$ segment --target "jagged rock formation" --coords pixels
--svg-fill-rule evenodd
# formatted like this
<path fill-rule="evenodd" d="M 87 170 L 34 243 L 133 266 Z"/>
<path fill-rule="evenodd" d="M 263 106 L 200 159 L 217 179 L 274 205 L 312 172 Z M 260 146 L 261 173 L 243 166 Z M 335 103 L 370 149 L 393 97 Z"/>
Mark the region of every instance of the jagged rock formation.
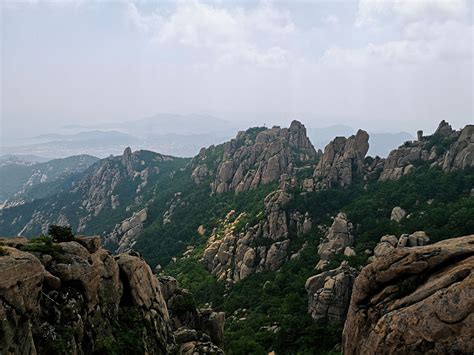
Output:
<path fill-rule="evenodd" d="M 350 300 L 352 287 L 355 278 L 357 274 L 356 270 L 348 265 L 347 262 L 342 262 L 338 268 L 324 272 L 309 278 L 306 282 L 305 287 L 308 293 L 308 312 L 314 320 L 328 319 L 331 324 L 338 324 L 344 322 Z"/>
<path fill-rule="evenodd" d="M 220 347 L 224 344 L 224 332 L 225 314 L 222 312 L 214 312 L 211 308 L 195 309 L 192 305 L 194 301 L 192 297 L 187 290 L 178 288 L 176 279 L 169 277 L 160 277 L 160 282 L 164 291 L 163 294 L 169 311 L 171 327 L 177 343 L 178 343 L 178 353 L 191 355 L 196 353 L 203 354 L 225 354 Z"/>
<path fill-rule="evenodd" d="M 316 159 L 317 154 L 307 136 L 305 127 L 299 121 L 293 121 L 289 128 L 274 127 L 270 129 L 250 129 L 244 132 L 239 132 L 236 138 L 219 146 L 201 150 L 195 161 L 195 167 L 192 174 L 192 178 L 196 183 L 200 183 L 208 176 L 214 176 L 211 186 L 213 192 L 218 193 L 229 191 L 241 192 L 253 189 L 260 185 L 278 181 L 283 174 L 292 174 L 294 169 L 298 166 L 309 163 Z M 211 165 L 218 165 L 214 170 Z"/>
<path fill-rule="evenodd" d="M 54 244 L 36 242 L 27 244 L 20 242 L 19 246 L 22 250 L 7 246 L 2 247 L 0 257 L 0 269 L 2 273 L 0 284 L 0 314 L 1 320 L 0 353 L 32 354 L 39 353 L 72 353 L 77 354 L 102 353 L 111 351 L 110 346 L 115 343 L 119 346 L 121 337 L 131 326 L 136 327 L 136 350 L 154 354 L 165 354 L 173 350 L 174 342 L 169 323 L 169 315 L 158 280 L 152 273 L 150 268 L 140 257 L 124 254 L 113 257 L 100 247 L 99 237 L 87 238 L 82 237 L 70 242 Z M 140 323 L 133 325 L 127 323 L 131 314 Z"/>
<path fill-rule="evenodd" d="M 392 251 L 397 248 L 421 246 L 425 245 L 429 242 L 429 238 L 424 231 L 418 231 L 411 234 L 402 234 L 399 239 L 393 235 L 388 235 L 382 236 L 379 242 L 374 249 L 374 257 L 376 258 L 381 257 L 386 255 Z"/>
<path fill-rule="evenodd" d="M 433 135 L 428 137 L 419 137 L 418 141 L 405 143 L 405 145 L 392 151 L 385 161 L 383 170 L 380 176 L 380 181 L 389 180 L 395 180 L 411 172 L 417 164 L 424 163 L 428 163 L 433 167 L 438 167 L 447 172 L 455 170 L 460 170 L 474 166 L 474 125 L 467 125 L 460 131 L 454 131 L 447 122 L 442 121 Z"/>
<path fill-rule="evenodd" d="M 400 207 L 398 206 L 397 206 L 393 208 L 391 213 L 391 217 L 390 219 L 394 221 L 399 222 L 406 216 L 406 211 Z"/>
<path fill-rule="evenodd" d="M 104 244 L 110 249 L 114 250 L 119 253 L 128 251 L 132 249 L 136 241 L 136 237 L 143 231 L 144 225 L 148 217 L 147 209 L 146 208 L 134 213 L 131 216 L 115 226 L 112 232 L 104 236 Z"/>
<path fill-rule="evenodd" d="M 110 231 L 126 217 L 130 217 L 132 212 L 142 210 L 148 201 L 143 201 L 144 196 L 151 196 L 150 191 L 156 188 L 156 180 L 168 179 L 170 171 L 186 164 L 185 160 L 171 157 L 147 151 L 139 151 L 133 152 L 128 147 L 122 156 L 112 157 L 101 160 L 82 173 L 73 174 L 70 178 L 62 180 L 53 194 L 42 199 L 18 207 L 0 211 L 0 222 L 4 231 L 11 235 L 36 235 L 47 232 L 48 224 L 71 225 L 77 233 L 87 233 L 97 225 L 101 223 L 102 229 Z M 106 227 L 102 223 L 103 219 L 107 221 Z"/>
<path fill-rule="evenodd" d="M 163 224 L 167 224 L 171 223 L 172 217 L 175 210 L 177 208 L 183 205 L 183 203 L 181 199 L 181 192 L 176 192 L 168 205 L 168 209 L 165 212 L 163 216 Z"/>
<path fill-rule="evenodd" d="M 340 212 L 334 219 L 332 224 L 318 248 L 318 252 L 320 259 L 316 267 L 317 270 L 322 270 L 327 266 L 332 256 L 336 254 L 343 254 L 347 248 L 352 246 L 354 242 L 354 237 L 352 233 L 353 227 L 351 222 L 347 218 L 345 213 Z"/>
<path fill-rule="evenodd" d="M 359 130 L 356 134 L 346 139 L 345 137 L 337 137 L 325 147 L 324 153 L 315 170 L 314 176 L 317 180 L 316 184 L 318 188 L 330 188 L 334 186 L 349 186 L 357 176 L 362 174 L 364 170 L 364 160 L 369 148 L 369 134 L 365 131 Z"/>
<path fill-rule="evenodd" d="M 100 159 L 87 155 L 78 155 L 60 159 L 56 159 L 45 162 L 32 164 L 26 164 L 20 161 L 0 164 L 0 174 L 2 181 L 2 185 L 0 185 L 0 202 L 4 202 L 3 208 L 9 208 L 23 204 L 32 199 L 44 197 L 42 186 L 54 181 L 85 170 Z"/>
<path fill-rule="evenodd" d="M 235 231 L 246 215 L 242 214 L 236 217 L 234 211 L 230 212 L 222 223 L 222 227 L 214 231 L 210 237 L 202 257 L 202 261 L 206 268 L 220 279 L 229 283 L 238 282 L 252 273 L 267 270 L 277 271 L 289 257 L 289 228 L 294 227 L 298 234 L 308 233 L 311 228 L 311 220 L 307 214 L 296 213 L 289 216 L 282 208 L 292 197 L 285 190 L 278 190 L 269 194 L 265 199 L 265 217 L 257 224 L 253 226 L 248 226 L 240 232 Z"/>
<path fill-rule="evenodd" d="M 471 354 L 474 350 L 474 269 L 474 235 L 450 239 L 432 245 L 409 248 L 399 248 L 366 266 L 356 279 L 343 335 L 344 354 L 432 354 Z"/>

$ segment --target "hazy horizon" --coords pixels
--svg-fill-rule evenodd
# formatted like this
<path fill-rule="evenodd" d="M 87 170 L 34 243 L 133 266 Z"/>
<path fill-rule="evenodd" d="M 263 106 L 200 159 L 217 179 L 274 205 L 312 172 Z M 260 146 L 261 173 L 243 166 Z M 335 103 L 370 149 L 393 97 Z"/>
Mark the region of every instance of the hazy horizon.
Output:
<path fill-rule="evenodd" d="M 210 115 L 227 121 L 237 129 L 266 124 L 286 126 L 295 118 L 311 128 L 342 125 L 380 132 L 408 132 L 413 135 L 419 128 L 431 133 L 443 118 L 458 128 L 474 121 L 473 78 L 473 3 L 466 0 L 438 1 L 383 1 L 367 0 L 340 2 L 244 1 L 125 1 L 107 2 L 76 0 L 54 2 L 32 0 L 23 2 L 9 1 L 1 3 L 1 129 L 2 146 L 23 138 L 44 134 L 65 132 L 64 126 L 97 127 L 138 120 L 161 113 Z"/>

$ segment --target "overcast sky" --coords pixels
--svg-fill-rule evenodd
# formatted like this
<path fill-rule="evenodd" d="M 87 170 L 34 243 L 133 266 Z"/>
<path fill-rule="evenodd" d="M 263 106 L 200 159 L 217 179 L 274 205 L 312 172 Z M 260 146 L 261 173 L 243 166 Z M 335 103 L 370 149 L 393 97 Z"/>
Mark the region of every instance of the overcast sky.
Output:
<path fill-rule="evenodd" d="M 67 124 L 86 124 L 137 119 L 159 113 L 207 113 L 229 120 L 255 124 L 284 124 L 295 118 L 312 127 L 341 124 L 378 131 L 414 131 L 419 128 L 431 131 L 441 119 L 446 119 L 457 128 L 474 121 L 473 74 L 473 6 L 470 0 L 420 1 L 413 0 L 307 1 L 202 1 L 198 0 L 168 1 L 96 1 L 76 0 L 56 2 L 32 1 L 1 1 L 1 117 L 3 138 L 16 136 L 20 130 L 42 133 Z"/>

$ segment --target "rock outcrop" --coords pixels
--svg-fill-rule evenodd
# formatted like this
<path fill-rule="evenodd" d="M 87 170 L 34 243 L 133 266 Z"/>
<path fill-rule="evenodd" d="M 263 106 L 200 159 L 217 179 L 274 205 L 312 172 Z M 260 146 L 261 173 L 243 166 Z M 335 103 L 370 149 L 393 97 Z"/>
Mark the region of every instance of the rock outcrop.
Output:
<path fill-rule="evenodd" d="M 2 276 L 0 282 L 0 354 L 68 353 L 73 354 L 113 353 L 118 349 L 134 353 L 165 354 L 179 352 L 185 354 L 194 353 L 181 349 L 184 343 L 189 344 L 177 333 L 175 317 L 179 317 L 182 307 L 193 314 L 198 314 L 198 324 L 185 324 L 190 332 L 198 332 L 206 341 L 191 348 L 200 353 L 223 353 L 212 342 L 223 343 L 223 314 L 195 309 L 192 304 L 175 302 L 170 314 L 166 301 L 176 297 L 177 289 L 169 282 L 160 282 L 143 259 L 128 253 L 113 256 L 100 247 L 100 237 L 79 237 L 70 242 L 54 243 L 45 237 L 30 242 L 19 237 L 12 239 L 0 239 L 0 268 Z"/>
<path fill-rule="evenodd" d="M 371 263 L 365 267 L 355 281 L 350 305 L 343 335 L 343 354 L 471 354 L 474 350 L 474 265 L 474 235 L 450 239 L 431 245 L 408 248 L 398 248 Z"/>
<path fill-rule="evenodd" d="M 114 257 L 104 250 L 95 248 L 98 238 L 91 241 L 86 238 L 82 238 L 77 241 L 59 243 L 35 242 L 20 246 L 24 250 L 3 246 L 0 258 L 0 268 L 2 272 L 2 280 L 0 284 L 0 313 L 2 321 L 2 336 L 0 340 L 0 353 L 32 354 L 39 353 L 71 353 L 80 354 L 111 351 L 109 347 L 113 343 L 120 344 L 121 332 L 125 332 L 129 326 L 122 321 L 133 313 L 140 321 L 137 333 L 136 346 L 151 354 L 165 354 L 173 349 L 174 343 L 169 324 L 169 316 L 158 281 L 146 263 L 140 258 L 125 254 Z"/>
<path fill-rule="evenodd" d="M 337 137 L 325 147 L 324 153 L 319 162 L 313 175 L 317 180 L 316 186 L 319 188 L 330 188 L 334 186 L 347 186 L 351 184 L 356 177 L 362 175 L 364 168 L 364 160 L 369 148 L 369 134 L 365 131 L 359 130 L 356 134 L 348 138 L 342 137 Z"/>
<path fill-rule="evenodd" d="M 308 312 L 314 320 L 321 320 L 326 319 L 333 324 L 340 324 L 344 322 L 349 304 L 350 300 L 353 283 L 357 273 L 356 269 L 349 266 L 346 262 L 342 262 L 338 268 L 321 273 L 311 277 L 306 282 L 305 287 L 308 293 Z"/>
<path fill-rule="evenodd" d="M 176 279 L 169 277 L 160 277 L 160 282 L 164 291 L 163 293 L 169 310 L 171 327 L 176 341 L 178 345 L 177 353 L 192 355 L 196 353 L 201 354 L 224 354 L 221 348 L 224 343 L 224 334 L 225 314 L 222 312 L 216 312 L 209 308 L 197 309 L 193 306 L 194 300 L 191 294 L 186 290 L 178 287 Z"/>
<path fill-rule="evenodd" d="M 406 216 L 406 212 L 405 210 L 398 206 L 397 206 L 392 209 L 392 210 L 390 219 L 394 221 L 399 222 Z"/>
<path fill-rule="evenodd" d="M 421 246 L 428 244 L 429 238 L 424 231 L 417 231 L 411 234 L 403 234 L 398 238 L 393 235 L 386 235 L 382 236 L 379 242 L 374 249 L 374 257 L 376 258 L 381 257 L 386 255 L 392 251 L 397 248 Z"/>
<path fill-rule="evenodd" d="M 457 170 L 461 170 L 474 166 L 474 125 L 467 125 L 460 131 L 454 131 L 447 122 L 442 121 L 433 135 L 426 137 L 421 136 L 417 141 L 411 142 L 406 142 L 403 146 L 393 150 L 386 159 L 384 165 L 383 170 L 380 176 L 380 181 L 389 180 L 396 180 L 412 172 L 416 165 L 426 163 L 433 167 L 438 167 L 447 172 Z"/>
<path fill-rule="evenodd" d="M 239 132 L 236 138 L 217 147 L 213 146 L 207 149 L 203 149 L 195 159 L 192 177 L 195 183 L 200 183 L 208 176 L 213 176 L 211 185 L 213 193 L 220 193 L 228 191 L 242 192 L 255 188 L 261 184 L 267 184 L 273 182 L 278 182 L 283 174 L 292 174 L 296 167 L 312 162 L 316 159 L 317 154 L 307 136 L 305 127 L 299 121 L 293 121 L 289 128 L 274 127 L 270 129 L 262 128 L 253 128 L 246 131 Z"/>
<path fill-rule="evenodd" d="M 144 228 L 144 224 L 148 217 L 147 209 L 145 208 L 141 210 L 132 214 L 132 216 L 126 219 L 120 223 L 115 226 L 111 233 L 106 234 L 104 237 L 104 243 L 109 249 L 114 250 L 119 253 L 128 251 L 132 249 L 136 241 L 136 237 L 142 232 Z"/>
<path fill-rule="evenodd" d="M 290 243 L 289 234 L 289 229 L 294 227 L 299 235 L 309 232 L 312 225 L 311 220 L 307 214 L 297 213 L 290 215 L 282 208 L 291 199 L 291 195 L 284 190 L 276 190 L 268 195 L 264 201 L 265 209 L 263 217 L 256 225 L 237 229 L 247 217 L 245 213 L 236 216 L 234 211 L 230 212 L 222 222 L 220 227 L 213 232 L 209 239 L 202 258 L 203 265 L 220 280 L 230 283 L 237 282 L 253 273 L 265 270 L 277 271 L 290 256 L 289 247 Z"/>
<path fill-rule="evenodd" d="M 320 259 L 316 267 L 317 270 L 323 270 L 329 263 L 329 261 L 334 254 L 343 254 L 347 247 L 351 247 L 354 242 L 354 237 L 352 233 L 353 227 L 351 222 L 347 218 L 345 213 L 340 212 L 334 219 L 332 224 L 318 248 L 318 252 Z"/>

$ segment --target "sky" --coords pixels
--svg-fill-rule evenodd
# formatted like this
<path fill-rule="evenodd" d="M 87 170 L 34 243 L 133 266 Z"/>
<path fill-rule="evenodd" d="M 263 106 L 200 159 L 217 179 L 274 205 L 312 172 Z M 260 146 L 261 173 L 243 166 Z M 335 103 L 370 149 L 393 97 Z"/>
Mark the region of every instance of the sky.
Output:
<path fill-rule="evenodd" d="M 33 0 L 20 2 L 7 0 L 0 3 L 1 117 L 1 133 L 4 140 L 27 134 L 50 132 L 64 125 L 135 120 L 159 113 L 208 114 L 245 125 L 268 124 L 286 124 L 293 119 L 299 119 L 311 128 L 343 124 L 377 131 L 433 131 L 440 120 L 445 119 L 457 128 L 474 121 L 473 1 L 455 0 L 265 1 L 184 0 L 174 1 L 96 1 L 77 0 L 51 1 Z"/>

